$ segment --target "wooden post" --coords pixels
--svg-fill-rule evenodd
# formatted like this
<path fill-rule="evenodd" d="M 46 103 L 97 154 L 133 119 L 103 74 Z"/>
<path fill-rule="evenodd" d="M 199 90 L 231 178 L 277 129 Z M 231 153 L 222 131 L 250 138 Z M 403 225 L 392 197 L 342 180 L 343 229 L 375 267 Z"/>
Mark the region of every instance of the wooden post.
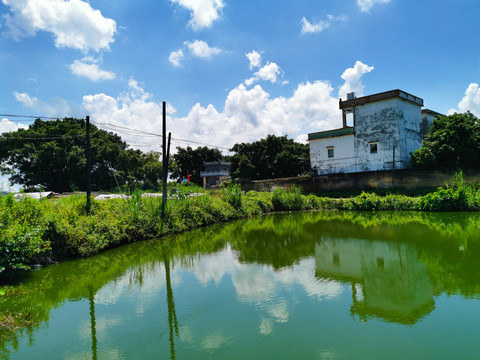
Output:
<path fill-rule="evenodd" d="M 86 116 L 86 175 L 87 185 L 86 183 L 87 189 L 86 187 L 87 197 L 86 210 L 87 214 L 89 214 L 91 210 L 91 150 L 90 127 L 90 120 L 89 116 Z"/>
<path fill-rule="evenodd" d="M 162 218 L 164 218 L 167 199 L 167 188 L 168 166 L 167 154 L 166 133 L 166 103 L 164 100 L 163 104 L 162 125 L 162 163 L 163 172 L 162 181 L 163 194 L 162 199 Z"/>

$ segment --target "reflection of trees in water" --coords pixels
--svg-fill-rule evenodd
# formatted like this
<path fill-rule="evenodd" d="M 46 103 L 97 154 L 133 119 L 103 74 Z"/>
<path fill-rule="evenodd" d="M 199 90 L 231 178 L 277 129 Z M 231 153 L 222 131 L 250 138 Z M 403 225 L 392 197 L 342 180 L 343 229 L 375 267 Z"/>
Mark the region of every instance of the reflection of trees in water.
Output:
<path fill-rule="evenodd" d="M 68 300 L 88 298 L 114 279 L 122 277 L 128 270 L 131 275 L 130 282 L 142 287 L 145 271 L 153 270 L 159 263 L 159 259 L 163 259 L 167 269 L 172 261 L 192 269 L 199 254 L 214 252 L 223 248 L 228 240 L 241 262 L 266 264 L 278 269 L 291 266 L 304 258 L 314 256 L 315 245 L 323 237 L 330 236 L 347 239 L 358 238 L 367 240 L 406 243 L 415 249 L 421 262 L 428 267 L 428 273 L 436 293 L 458 293 L 468 296 L 478 296 L 480 292 L 480 274 L 477 269 L 480 256 L 479 214 L 455 213 L 451 214 L 376 212 L 330 212 L 288 213 L 266 216 L 198 229 L 166 239 L 141 242 L 115 249 L 90 258 L 73 261 L 49 267 L 27 274 L 21 279 L 21 283 L 14 286 L 7 296 L 0 296 L 0 307 L 4 315 L 13 317 L 15 325 L 23 326 L 30 323 L 28 330 L 32 332 L 38 324 L 48 320 L 51 309 Z M 18 334 L 1 328 L 0 333 L 0 350 L 15 343 Z M 177 329 L 173 293 L 171 286 L 167 293 L 169 301 L 169 323 L 175 335 Z M 164 257 L 167 249 L 168 255 L 166 264 Z"/>

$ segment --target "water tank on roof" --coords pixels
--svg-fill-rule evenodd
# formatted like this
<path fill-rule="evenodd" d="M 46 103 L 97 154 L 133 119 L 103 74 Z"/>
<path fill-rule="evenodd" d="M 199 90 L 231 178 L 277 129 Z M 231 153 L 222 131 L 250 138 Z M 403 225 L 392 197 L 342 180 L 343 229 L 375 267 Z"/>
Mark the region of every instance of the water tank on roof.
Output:
<path fill-rule="evenodd" d="M 353 100 L 355 97 L 354 92 L 349 92 L 351 93 L 347 93 L 347 100 Z"/>

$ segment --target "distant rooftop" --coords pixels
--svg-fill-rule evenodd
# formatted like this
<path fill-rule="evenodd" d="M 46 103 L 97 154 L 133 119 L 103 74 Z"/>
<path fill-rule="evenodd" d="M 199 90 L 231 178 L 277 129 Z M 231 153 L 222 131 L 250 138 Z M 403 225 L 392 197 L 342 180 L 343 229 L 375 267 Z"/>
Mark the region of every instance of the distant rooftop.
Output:
<path fill-rule="evenodd" d="M 445 116 L 442 114 L 429 109 L 422 109 L 422 114 L 428 114 L 434 116 Z"/>
<path fill-rule="evenodd" d="M 339 101 L 339 108 L 342 109 L 358 105 L 362 105 L 373 102 L 380 101 L 397 97 L 409 101 L 423 107 L 423 99 L 420 98 L 398 89 L 389 91 L 351 99 L 343 101 L 341 98 Z"/>
<path fill-rule="evenodd" d="M 308 134 L 308 140 L 312 140 L 331 137 L 335 137 L 353 134 L 354 132 L 354 128 L 352 127 L 347 127 L 345 128 L 336 129 L 312 133 Z"/>

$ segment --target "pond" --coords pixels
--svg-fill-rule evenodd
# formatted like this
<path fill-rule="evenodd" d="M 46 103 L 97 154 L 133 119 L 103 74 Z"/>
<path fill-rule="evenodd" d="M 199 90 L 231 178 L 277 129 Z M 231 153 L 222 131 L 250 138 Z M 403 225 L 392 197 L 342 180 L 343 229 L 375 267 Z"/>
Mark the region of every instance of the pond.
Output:
<path fill-rule="evenodd" d="M 473 359 L 480 353 L 480 231 L 480 215 L 471 213 L 331 212 L 277 214 L 200 229 L 165 239 L 135 243 L 111 250 L 94 257 L 54 265 L 32 272 L 16 285 L 14 295 L 0 296 L 0 311 L 4 314 L 25 316 L 32 326 L 17 332 L 0 330 L 0 357 L 15 359 L 337 359 Z"/>

